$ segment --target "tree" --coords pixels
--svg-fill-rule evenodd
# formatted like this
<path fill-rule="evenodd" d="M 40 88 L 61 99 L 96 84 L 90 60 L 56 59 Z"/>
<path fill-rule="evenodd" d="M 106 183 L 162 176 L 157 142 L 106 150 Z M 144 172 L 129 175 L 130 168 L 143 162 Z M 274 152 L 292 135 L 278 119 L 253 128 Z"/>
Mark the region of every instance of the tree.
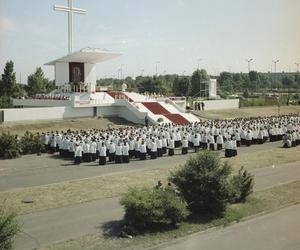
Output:
<path fill-rule="evenodd" d="M 233 203 L 240 202 L 244 202 L 249 195 L 253 192 L 254 182 L 254 176 L 245 170 L 243 166 L 242 166 L 237 175 L 234 175 L 230 181 L 230 188 L 231 188 L 229 200 Z"/>
<path fill-rule="evenodd" d="M 0 82 L 1 86 L 0 85 L 1 90 L 0 95 L 3 96 L 12 97 L 16 97 L 16 93 L 18 86 L 17 88 L 16 81 L 16 76 L 14 70 L 14 65 L 13 61 L 7 61 L 4 69 L 4 73 L 2 75 L 2 81 Z"/>
<path fill-rule="evenodd" d="M 0 210 L 0 250 L 5 250 L 12 249 L 13 245 L 13 239 L 16 234 L 20 231 L 20 226 L 16 218 L 17 214 L 14 212 L 7 209 L 5 209 L 3 205 L 1 205 Z"/>
<path fill-rule="evenodd" d="M 192 75 L 191 82 L 191 95 L 194 96 L 198 95 L 199 96 L 206 96 L 205 90 L 208 90 L 208 85 L 209 77 L 204 69 L 200 70 L 196 70 Z"/>
<path fill-rule="evenodd" d="M 222 164 L 219 157 L 216 153 L 209 151 L 203 151 L 194 157 L 190 157 L 186 164 L 176 171 L 171 173 L 169 180 L 177 187 L 187 203 L 188 207 L 194 214 L 201 215 L 205 215 L 209 214 L 214 215 L 221 215 L 225 210 L 229 195 L 229 191 L 228 178 L 231 173 L 231 166 L 226 162 Z"/>
<path fill-rule="evenodd" d="M 296 85 L 294 79 L 294 77 L 289 75 L 285 75 L 282 79 L 281 82 L 282 80 L 282 84 L 284 88 L 291 88 L 295 86 Z"/>
<path fill-rule="evenodd" d="M 249 74 L 249 78 L 251 82 L 258 81 L 259 80 L 259 76 L 257 71 L 250 71 Z"/>
<path fill-rule="evenodd" d="M 11 98 L 10 98 L 6 96 L 2 96 L 1 98 L 0 96 L 0 108 L 12 108 L 13 106 L 13 104 Z"/>
<path fill-rule="evenodd" d="M 190 81 L 188 77 L 176 77 L 173 84 L 173 93 L 177 96 L 187 96 L 190 88 Z"/>
<path fill-rule="evenodd" d="M 40 93 L 45 93 L 49 92 L 54 89 L 54 84 L 46 78 L 45 78 L 43 70 L 42 71 L 41 67 L 38 67 L 34 73 L 28 76 L 28 82 L 27 91 L 29 95 L 34 95 Z"/>
<path fill-rule="evenodd" d="M 181 198 L 176 195 L 174 191 L 168 189 L 158 188 L 132 188 L 125 194 L 121 200 L 121 205 L 123 205 L 125 209 L 125 220 L 128 226 L 132 226 L 137 229 L 148 229 L 154 226 L 165 225 L 170 224 L 175 225 L 183 220 L 188 214 L 185 203 L 183 202 Z"/>

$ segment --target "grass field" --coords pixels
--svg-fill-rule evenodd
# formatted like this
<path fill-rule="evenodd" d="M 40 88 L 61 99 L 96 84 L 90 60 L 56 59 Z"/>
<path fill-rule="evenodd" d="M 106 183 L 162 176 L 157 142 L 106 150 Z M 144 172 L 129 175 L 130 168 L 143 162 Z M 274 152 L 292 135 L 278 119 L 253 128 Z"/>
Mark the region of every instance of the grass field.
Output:
<path fill-rule="evenodd" d="M 193 219 L 187 222 L 182 223 L 176 230 L 168 230 L 160 232 L 150 233 L 128 239 L 113 237 L 107 237 L 101 234 L 88 235 L 80 237 L 80 238 L 58 243 L 43 249 L 46 250 L 64 250 L 68 249 L 72 250 L 87 249 L 99 249 L 103 250 L 122 249 L 146 249 L 171 240 L 198 232 L 206 230 L 213 227 L 224 226 L 228 225 L 233 222 L 237 222 L 250 216 L 258 215 L 263 212 L 266 213 L 276 210 L 289 205 L 300 203 L 300 181 L 290 183 L 262 191 L 256 192 L 248 198 L 247 203 L 231 205 L 227 210 L 223 218 L 205 222 L 198 221 Z"/>
<path fill-rule="evenodd" d="M 57 131 L 61 131 L 61 130 L 65 131 L 69 129 L 73 130 L 90 129 L 96 128 L 97 129 L 105 129 L 109 126 L 114 127 L 119 127 L 131 125 L 133 124 L 125 120 L 120 118 L 115 117 L 113 118 L 103 118 L 99 119 L 95 118 L 88 118 L 57 120 L 34 121 L 6 123 L 4 124 L 0 124 L 0 130 L 4 132 L 8 132 L 21 135 L 25 133 L 25 131 L 38 132 Z"/>
<path fill-rule="evenodd" d="M 21 189 L 21 190 L 0 193 L 0 201 L 6 200 L 7 205 L 12 207 L 17 210 L 22 214 L 30 213 L 84 202 L 100 199 L 120 196 L 127 191 L 129 187 L 138 186 L 154 186 L 159 179 L 165 183 L 169 175 L 170 171 L 175 169 L 177 165 L 167 165 L 159 166 L 145 170 L 136 170 L 124 173 L 116 173 L 109 175 L 79 180 L 68 181 L 47 185 Z M 241 154 L 236 157 L 229 160 L 237 171 L 242 165 L 247 169 L 252 169 L 276 165 L 289 162 L 300 161 L 299 148 L 292 148 L 285 151 L 279 148 L 250 152 L 246 154 Z M 30 197 L 36 202 L 28 204 L 21 203 L 24 198 Z"/>
<path fill-rule="evenodd" d="M 205 117 L 210 118 L 217 118 L 221 119 L 228 118 L 251 117 L 264 116 L 278 115 L 279 111 L 277 106 L 272 106 L 270 107 L 258 107 L 242 108 L 238 109 L 218 110 L 204 111 L 203 113 Z M 281 106 L 280 109 L 280 114 L 299 113 L 300 111 L 300 106 Z"/>

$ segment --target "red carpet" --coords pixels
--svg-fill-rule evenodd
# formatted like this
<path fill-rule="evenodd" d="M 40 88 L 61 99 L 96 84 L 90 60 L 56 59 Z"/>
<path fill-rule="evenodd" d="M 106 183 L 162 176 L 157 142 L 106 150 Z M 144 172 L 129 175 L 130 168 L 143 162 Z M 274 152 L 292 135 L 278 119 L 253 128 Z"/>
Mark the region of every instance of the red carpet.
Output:
<path fill-rule="evenodd" d="M 156 102 L 142 102 L 143 105 L 154 114 L 159 114 L 163 115 L 165 114 L 169 114 L 171 113 L 158 103 Z"/>
<path fill-rule="evenodd" d="M 126 94 L 118 92 L 110 91 L 108 92 L 107 92 L 112 98 L 117 99 L 125 99 L 129 101 L 129 102 L 133 102 L 133 100 L 126 95 Z"/>
<path fill-rule="evenodd" d="M 159 115 L 163 115 L 167 118 L 172 122 L 178 125 L 189 124 L 189 121 L 179 114 L 173 114 L 171 113 L 163 107 L 163 106 L 156 102 L 143 102 L 142 104 L 149 110 L 154 114 Z"/>
<path fill-rule="evenodd" d="M 175 124 L 180 125 L 190 124 L 189 123 L 189 121 L 181 115 L 179 114 L 164 114 L 165 118 L 166 117 Z"/>

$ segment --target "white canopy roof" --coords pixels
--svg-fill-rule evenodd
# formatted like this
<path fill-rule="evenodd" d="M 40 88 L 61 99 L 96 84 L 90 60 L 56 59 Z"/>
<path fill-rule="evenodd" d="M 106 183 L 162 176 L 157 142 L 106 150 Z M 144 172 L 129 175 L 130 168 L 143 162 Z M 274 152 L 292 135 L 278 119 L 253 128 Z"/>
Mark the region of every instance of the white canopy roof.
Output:
<path fill-rule="evenodd" d="M 60 62 L 66 62 L 64 63 L 72 62 L 87 63 L 91 63 L 93 64 L 105 61 L 121 56 L 122 54 L 118 52 L 114 52 L 102 49 L 94 48 L 85 48 L 73 53 L 47 63 L 44 65 L 55 65 L 55 63 Z"/>

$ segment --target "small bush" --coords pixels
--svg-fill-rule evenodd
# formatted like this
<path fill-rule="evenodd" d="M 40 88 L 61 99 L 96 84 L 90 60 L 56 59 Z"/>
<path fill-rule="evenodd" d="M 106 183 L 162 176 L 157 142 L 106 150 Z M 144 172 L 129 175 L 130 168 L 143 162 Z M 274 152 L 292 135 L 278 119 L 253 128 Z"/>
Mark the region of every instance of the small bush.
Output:
<path fill-rule="evenodd" d="M 231 173 L 231 166 L 226 162 L 222 164 L 217 154 L 210 151 L 204 151 L 199 153 L 194 157 L 190 157 L 186 164 L 176 171 L 171 173 L 169 180 L 175 184 L 187 203 L 188 207 L 192 212 L 194 214 L 199 216 L 210 215 L 216 216 L 220 215 L 225 211 L 229 193 L 228 177 Z"/>
<path fill-rule="evenodd" d="M 21 148 L 18 140 L 16 135 L 12 135 L 9 133 L 2 133 L 0 136 L 0 157 L 4 158 L 5 159 L 9 159 L 16 158 L 20 156 Z"/>
<path fill-rule="evenodd" d="M 121 203 L 125 208 L 125 218 L 126 224 L 132 226 L 137 229 L 150 229 L 155 226 L 162 225 L 175 225 L 183 220 L 187 215 L 187 211 L 185 203 L 173 192 L 171 190 L 165 189 L 148 188 L 144 187 L 145 188 L 131 188 L 125 196 L 121 199 Z"/>
<path fill-rule="evenodd" d="M 235 203 L 240 202 L 244 202 L 249 195 L 253 192 L 254 182 L 254 176 L 246 171 L 242 166 L 237 175 L 234 175 L 230 181 L 230 191 L 229 198 L 230 202 Z"/>
<path fill-rule="evenodd" d="M 16 219 L 16 213 L 10 211 L 8 212 L 4 207 L 0 207 L 0 250 L 5 250 L 12 249 L 13 241 L 14 236 L 20 231 L 20 227 L 17 220 Z"/>
<path fill-rule="evenodd" d="M 24 135 L 22 137 L 20 141 L 21 148 L 22 152 L 22 154 L 30 154 L 37 153 L 41 152 L 43 145 L 38 134 L 34 134 L 30 132 L 26 131 Z"/>

